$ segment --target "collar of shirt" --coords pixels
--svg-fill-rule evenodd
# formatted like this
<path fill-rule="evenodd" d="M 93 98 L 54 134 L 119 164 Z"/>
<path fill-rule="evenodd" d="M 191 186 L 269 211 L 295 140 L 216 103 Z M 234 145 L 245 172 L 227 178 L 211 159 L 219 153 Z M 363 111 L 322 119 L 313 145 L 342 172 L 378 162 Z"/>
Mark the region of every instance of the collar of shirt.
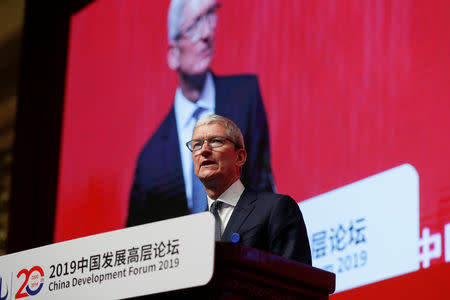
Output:
<path fill-rule="evenodd" d="M 222 207 L 217 211 L 221 221 L 221 234 L 223 234 L 230 219 L 235 207 L 237 204 L 245 188 L 239 178 L 215 201 L 219 201 L 223 202 Z M 213 200 L 208 197 L 208 210 L 210 210 L 212 204 L 214 200 Z"/>
<path fill-rule="evenodd" d="M 192 120 L 192 115 L 196 109 L 200 106 L 206 109 L 201 115 L 213 113 L 215 109 L 215 89 L 213 80 L 212 76 L 209 71 L 206 76 L 206 79 L 204 87 L 197 102 L 195 103 L 189 100 L 184 96 L 182 92 L 181 87 L 178 87 L 175 94 L 175 112 L 177 121 L 181 126 L 179 127 L 185 128 L 189 126 L 189 124 Z"/>
<path fill-rule="evenodd" d="M 210 209 L 213 202 L 214 201 L 220 201 L 226 204 L 222 205 L 222 208 L 229 206 L 235 207 L 245 188 L 240 179 L 238 179 L 224 192 L 220 195 L 218 199 L 214 200 L 212 200 L 208 195 L 208 209 Z"/>

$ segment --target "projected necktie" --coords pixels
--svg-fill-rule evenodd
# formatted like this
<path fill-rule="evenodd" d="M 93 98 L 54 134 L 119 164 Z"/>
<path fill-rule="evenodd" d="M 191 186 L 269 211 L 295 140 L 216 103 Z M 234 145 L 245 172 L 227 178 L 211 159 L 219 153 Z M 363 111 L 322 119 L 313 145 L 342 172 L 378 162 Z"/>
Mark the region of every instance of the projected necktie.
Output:
<path fill-rule="evenodd" d="M 191 211 L 193 213 L 204 212 L 207 208 L 207 199 L 205 189 L 203 185 L 196 175 L 193 164 L 192 165 L 192 175 L 191 173 L 192 181 L 192 201 L 193 205 Z M 197 107 L 192 116 L 195 123 L 197 123 L 201 112 L 207 109 L 201 107 Z"/>
<path fill-rule="evenodd" d="M 210 208 L 210 212 L 214 215 L 215 219 L 215 225 L 216 223 L 215 232 L 215 239 L 216 241 L 220 241 L 221 239 L 221 221 L 218 211 L 221 207 L 222 206 L 222 202 L 217 200 L 213 202 Z"/>

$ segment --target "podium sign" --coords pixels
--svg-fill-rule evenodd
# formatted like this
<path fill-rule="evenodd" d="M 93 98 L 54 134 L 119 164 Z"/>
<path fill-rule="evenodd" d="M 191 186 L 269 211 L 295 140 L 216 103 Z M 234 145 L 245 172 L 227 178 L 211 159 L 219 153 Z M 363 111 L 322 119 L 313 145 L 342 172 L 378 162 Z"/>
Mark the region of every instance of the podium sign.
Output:
<path fill-rule="evenodd" d="M 214 254 L 214 218 L 209 212 L 201 213 L 95 235 L 41 247 L 0 257 L 0 300 L 9 300 L 25 298 L 30 300 L 49 299 L 121 299 L 204 285 L 209 282 L 213 274 Z"/>

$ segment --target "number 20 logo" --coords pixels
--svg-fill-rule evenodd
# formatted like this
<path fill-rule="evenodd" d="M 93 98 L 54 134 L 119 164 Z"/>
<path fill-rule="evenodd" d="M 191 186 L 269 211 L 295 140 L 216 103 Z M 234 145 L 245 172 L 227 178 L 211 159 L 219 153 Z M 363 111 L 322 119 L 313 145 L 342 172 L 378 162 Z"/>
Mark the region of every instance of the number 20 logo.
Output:
<path fill-rule="evenodd" d="M 35 266 L 29 270 L 23 269 L 18 273 L 16 277 L 19 278 L 23 275 L 25 275 L 25 279 L 23 283 L 15 295 L 15 299 L 22 298 L 35 295 L 39 293 L 43 286 L 44 278 L 44 272 L 40 266 Z M 24 287 L 27 292 L 24 292 Z"/>

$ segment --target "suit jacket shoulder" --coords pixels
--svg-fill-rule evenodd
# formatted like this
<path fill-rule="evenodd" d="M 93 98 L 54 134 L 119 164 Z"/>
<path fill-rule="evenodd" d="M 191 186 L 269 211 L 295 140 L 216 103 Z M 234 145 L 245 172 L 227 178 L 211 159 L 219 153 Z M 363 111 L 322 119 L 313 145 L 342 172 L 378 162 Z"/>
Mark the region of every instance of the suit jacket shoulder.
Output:
<path fill-rule="evenodd" d="M 245 186 L 261 191 L 274 191 L 274 185 L 270 162 L 270 147 L 268 123 L 264 106 L 259 86 L 257 75 L 242 75 L 220 76 L 213 75 L 216 91 L 216 113 L 224 116 L 234 121 L 241 130 L 247 151 L 248 157 L 247 161 L 242 171 L 241 179 Z"/>
<path fill-rule="evenodd" d="M 225 109 L 233 105 L 235 110 L 237 104 L 240 109 L 253 109 L 258 102 L 262 101 L 259 89 L 258 79 L 256 75 L 241 75 L 219 76 L 214 75 L 213 77 L 216 91 L 216 110 L 219 114 L 224 112 Z"/>
<path fill-rule="evenodd" d="M 241 238 L 240 242 L 246 245 L 299 261 L 304 263 L 311 264 L 311 254 L 307 232 L 303 217 L 298 205 L 290 196 L 265 192 L 256 192 L 250 189 L 246 189 L 239 200 L 235 208 L 223 235 L 222 240 L 229 241 L 233 233 L 239 233 Z"/>

